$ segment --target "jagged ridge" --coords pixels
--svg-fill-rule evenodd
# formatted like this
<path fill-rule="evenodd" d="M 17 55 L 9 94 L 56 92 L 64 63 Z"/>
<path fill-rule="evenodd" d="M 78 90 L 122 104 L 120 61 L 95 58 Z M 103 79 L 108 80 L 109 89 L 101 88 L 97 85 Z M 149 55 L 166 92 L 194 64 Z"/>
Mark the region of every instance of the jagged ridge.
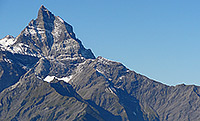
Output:
<path fill-rule="evenodd" d="M 93 54 L 90 49 L 85 49 L 80 40 L 77 39 L 74 34 L 72 26 L 67 23 L 59 17 L 58 16 L 54 16 L 50 11 L 43 6 L 41 6 L 39 10 L 37 19 L 36 20 L 32 20 L 24 30 L 15 38 L 14 43 L 10 43 L 10 45 L 3 49 L 5 49 L 13 53 L 25 54 L 26 55 L 45 57 L 62 59 L 63 58 L 78 58 L 83 57 L 87 59 L 91 58 L 91 60 L 95 58 Z"/>

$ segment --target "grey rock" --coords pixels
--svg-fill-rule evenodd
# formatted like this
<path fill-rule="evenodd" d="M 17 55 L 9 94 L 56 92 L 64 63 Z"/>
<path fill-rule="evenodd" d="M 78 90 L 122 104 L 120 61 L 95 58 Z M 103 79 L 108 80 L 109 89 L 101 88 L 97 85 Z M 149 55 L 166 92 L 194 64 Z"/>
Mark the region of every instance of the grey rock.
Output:
<path fill-rule="evenodd" d="M 33 120 L 56 120 L 60 121 L 67 120 L 65 121 L 78 120 L 103 120 L 98 113 L 98 111 L 81 98 L 73 89 L 71 85 L 61 81 L 55 80 L 51 83 L 45 82 L 39 79 L 30 71 L 24 77 L 19 80 L 19 83 L 13 87 L 13 86 L 6 89 L 0 94 L 1 105 L 0 108 L 0 120 L 18 120 L 22 121 Z"/>
<path fill-rule="evenodd" d="M 13 54 L 7 51 L 0 51 L 0 92 L 4 89 L 14 84 L 19 80 L 22 75 L 26 73 L 29 69 L 30 68 L 38 61 L 38 58 L 30 56 L 25 55 Z"/>
<path fill-rule="evenodd" d="M 72 26 L 67 23 L 57 16 L 55 16 L 48 10 L 43 6 L 41 6 L 39 10 L 37 19 L 36 20 L 32 20 L 28 25 L 15 39 L 16 42 L 6 49 L 9 51 L 16 53 L 29 55 L 43 57 L 63 59 L 64 58 L 78 58 L 83 57 L 87 59 L 93 59 L 95 58 L 91 50 L 89 49 L 85 49 L 80 40 L 76 38 L 75 34 L 74 34 Z"/>

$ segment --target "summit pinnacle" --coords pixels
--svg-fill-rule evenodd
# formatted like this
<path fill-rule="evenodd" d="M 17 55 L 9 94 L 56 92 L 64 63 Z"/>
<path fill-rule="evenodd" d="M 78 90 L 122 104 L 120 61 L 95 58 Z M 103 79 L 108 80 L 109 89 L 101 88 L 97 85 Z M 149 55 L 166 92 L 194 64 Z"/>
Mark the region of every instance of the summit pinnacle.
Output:
<path fill-rule="evenodd" d="M 85 49 L 80 40 L 76 38 L 75 34 L 73 30 L 72 26 L 59 17 L 53 14 L 46 8 L 42 5 L 39 10 L 38 12 L 38 16 L 36 19 L 31 21 L 20 34 L 15 39 L 16 42 L 6 49 L 12 52 L 13 53 L 18 53 L 27 55 L 51 57 L 52 58 L 61 58 L 65 57 L 74 58 L 78 58 L 83 57 L 87 59 L 89 58 L 94 59 L 95 57 L 91 51 L 90 49 Z"/>

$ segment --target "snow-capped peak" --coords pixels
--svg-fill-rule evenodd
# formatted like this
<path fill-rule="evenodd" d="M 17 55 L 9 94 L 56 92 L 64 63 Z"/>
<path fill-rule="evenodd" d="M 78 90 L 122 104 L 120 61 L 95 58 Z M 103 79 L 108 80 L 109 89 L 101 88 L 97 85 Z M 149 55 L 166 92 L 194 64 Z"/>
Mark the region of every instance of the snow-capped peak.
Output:
<path fill-rule="evenodd" d="M 77 58 L 84 57 L 88 59 L 89 58 L 95 58 L 93 54 L 90 49 L 85 49 L 80 40 L 77 39 L 73 30 L 72 26 L 66 22 L 60 17 L 53 14 L 46 8 L 42 5 L 38 11 L 38 15 L 36 19 L 31 21 L 20 34 L 15 38 L 8 36 L 0 40 L 0 49 L 4 51 L 8 51 L 14 53 L 40 57 L 44 56 L 48 57 L 50 56 L 53 58 L 65 58 L 63 57 Z"/>
<path fill-rule="evenodd" d="M 0 40 L 0 46 L 6 48 L 9 46 L 13 45 L 15 42 L 15 38 L 12 36 L 11 35 L 7 35 L 7 36 Z"/>

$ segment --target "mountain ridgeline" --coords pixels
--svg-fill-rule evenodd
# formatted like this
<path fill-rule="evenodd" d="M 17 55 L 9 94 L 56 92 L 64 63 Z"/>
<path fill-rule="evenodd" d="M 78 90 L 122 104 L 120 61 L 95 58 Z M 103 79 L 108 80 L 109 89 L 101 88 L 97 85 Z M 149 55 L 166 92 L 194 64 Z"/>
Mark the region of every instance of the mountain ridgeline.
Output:
<path fill-rule="evenodd" d="M 200 121 L 200 87 L 193 85 L 186 85 L 168 86 L 150 79 L 127 68 L 121 63 L 108 60 L 100 56 L 96 58 L 90 49 L 85 48 L 80 40 L 76 37 L 72 27 L 60 17 L 53 14 L 45 7 L 41 5 L 36 19 L 31 21 L 17 37 L 9 35 L 0 40 L 0 121 L 50 121 L 54 120 L 59 121 L 111 121 L 109 120 L 118 121 Z"/>

